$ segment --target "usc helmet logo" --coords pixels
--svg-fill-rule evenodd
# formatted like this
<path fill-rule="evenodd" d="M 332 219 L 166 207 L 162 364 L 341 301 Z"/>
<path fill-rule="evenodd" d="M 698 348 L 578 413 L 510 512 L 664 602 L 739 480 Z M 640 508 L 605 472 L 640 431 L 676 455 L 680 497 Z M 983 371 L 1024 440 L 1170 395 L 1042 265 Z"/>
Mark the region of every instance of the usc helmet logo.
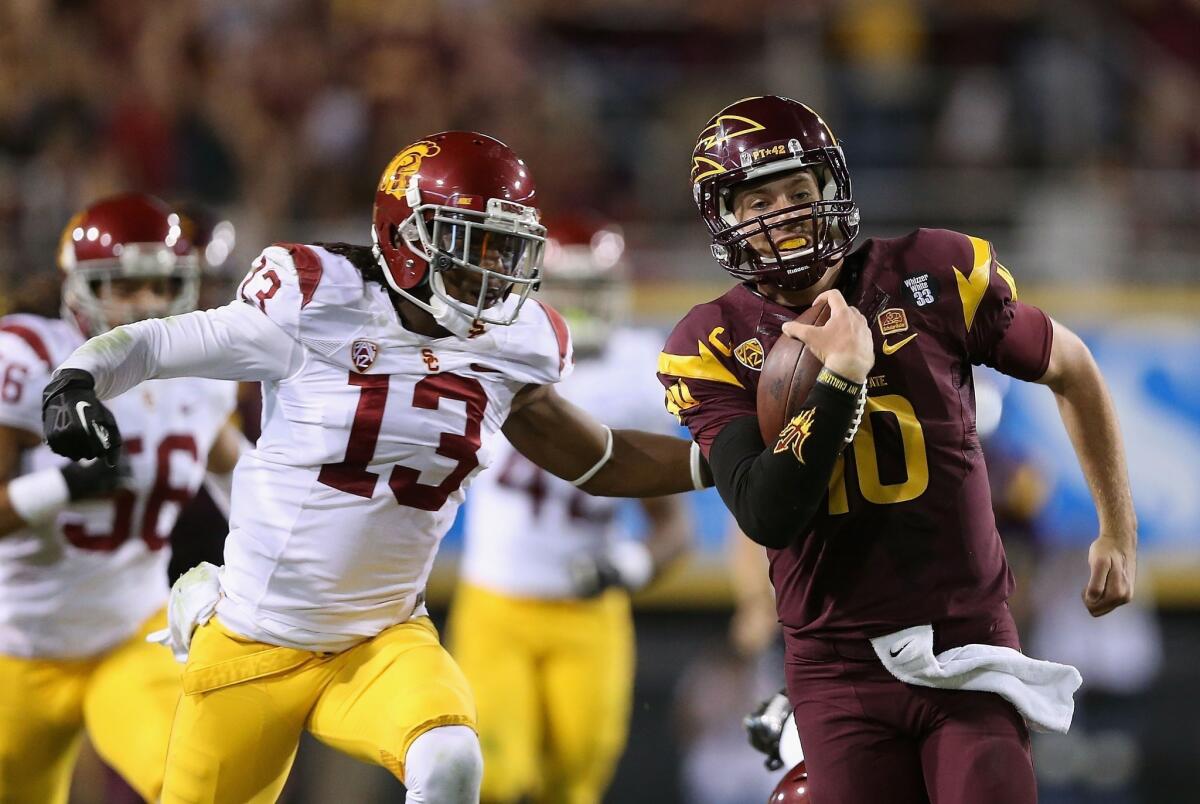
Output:
<path fill-rule="evenodd" d="M 378 189 L 402 201 L 410 177 L 418 171 L 424 158 L 436 156 L 442 148 L 437 144 L 427 139 L 412 144 L 396 155 L 387 166 L 382 176 Z"/>

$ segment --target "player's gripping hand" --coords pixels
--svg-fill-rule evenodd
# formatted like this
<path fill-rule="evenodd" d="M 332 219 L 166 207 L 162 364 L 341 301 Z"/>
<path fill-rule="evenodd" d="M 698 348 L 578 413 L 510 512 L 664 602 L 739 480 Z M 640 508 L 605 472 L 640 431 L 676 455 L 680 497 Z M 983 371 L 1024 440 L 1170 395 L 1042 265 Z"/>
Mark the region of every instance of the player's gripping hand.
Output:
<path fill-rule="evenodd" d="M 783 766 L 783 760 L 780 755 L 780 743 L 785 722 L 793 710 L 785 691 L 781 691 L 762 703 L 750 714 L 743 719 L 743 725 L 752 747 L 766 755 L 765 765 L 768 770 L 775 771 Z"/>
<path fill-rule="evenodd" d="M 54 452 L 74 460 L 103 457 L 108 466 L 117 466 L 122 441 L 118 426 L 110 411 L 101 402 L 94 392 L 94 379 L 88 372 L 77 369 L 64 369 L 56 373 L 44 390 L 42 403 L 44 434 L 48 444 Z"/>
<path fill-rule="evenodd" d="M 618 586 L 630 591 L 637 591 L 649 584 L 654 572 L 653 558 L 646 547 L 639 542 L 623 540 L 611 544 L 607 549 L 597 553 L 582 553 L 573 557 L 568 567 L 574 592 L 579 598 L 595 597 L 609 587 Z"/>
<path fill-rule="evenodd" d="M 70 501 L 108 496 L 122 486 L 129 478 L 131 473 L 128 461 L 124 453 L 120 453 L 116 464 L 110 466 L 106 461 L 97 459 L 87 459 L 62 466 L 61 472 L 66 483 Z"/>
<path fill-rule="evenodd" d="M 874 363 L 874 347 L 869 325 L 861 312 L 847 304 L 839 290 L 831 289 L 820 294 L 813 302 L 814 306 L 824 303 L 830 307 L 830 317 L 824 325 L 819 326 L 790 322 L 783 324 L 783 334 L 802 341 L 829 370 L 855 382 L 864 382 Z"/>
<path fill-rule="evenodd" d="M 177 662 L 186 663 L 193 635 L 196 629 L 211 619 L 221 595 L 219 578 L 220 568 L 208 562 L 202 562 L 179 577 L 172 586 L 168 606 L 168 627 L 146 635 L 146 642 L 164 645 L 170 649 Z"/>

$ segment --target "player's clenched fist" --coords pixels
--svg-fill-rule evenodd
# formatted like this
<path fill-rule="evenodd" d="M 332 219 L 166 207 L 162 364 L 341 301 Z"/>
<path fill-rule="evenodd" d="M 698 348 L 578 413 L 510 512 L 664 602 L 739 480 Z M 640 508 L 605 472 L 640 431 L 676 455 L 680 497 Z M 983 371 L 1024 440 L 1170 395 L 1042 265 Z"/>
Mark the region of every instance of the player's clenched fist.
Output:
<path fill-rule="evenodd" d="M 95 394 L 93 378 L 88 372 L 76 369 L 65 369 L 56 373 L 44 391 L 42 404 L 44 434 L 48 444 L 54 452 L 75 460 L 104 456 L 110 467 L 117 464 L 122 439 L 114 417 Z"/>
<path fill-rule="evenodd" d="M 863 382 L 874 363 L 874 348 L 869 326 L 864 316 L 855 308 L 848 306 L 840 291 L 833 289 L 821 293 L 813 302 L 814 306 L 828 304 L 830 311 L 829 320 L 821 326 L 790 322 L 783 324 L 783 334 L 802 341 L 828 369 L 856 382 Z"/>

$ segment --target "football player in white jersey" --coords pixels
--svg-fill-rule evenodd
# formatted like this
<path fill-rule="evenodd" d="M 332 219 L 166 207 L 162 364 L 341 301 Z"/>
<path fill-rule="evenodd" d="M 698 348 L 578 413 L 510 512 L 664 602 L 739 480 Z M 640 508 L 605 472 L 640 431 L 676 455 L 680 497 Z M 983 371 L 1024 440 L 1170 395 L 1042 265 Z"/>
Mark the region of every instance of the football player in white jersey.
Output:
<path fill-rule="evenodd" d="M 498 438 L 493 468 L 473 485 L 468 504 L 461 577 L 450 616 L 449 645 L 475 693 L 484 761 L 482 802 L 600 802 L 626 740 L 634 674 L 634 633 L 628 593 L 642 588 L 687 549 L 691 539 L 690 522 L 680 497 L 645 498 L 641 501 L 648 528 L 644 542 L 621 535 L 615 499 L 590 497 L 570 483 L 548 474 L 505 441 Z M 626 326 L 629 305 L 628 272 L 621 229 L 594 216 L 579 214 L 546 221 L 548 240 L 540 297 L 562 312 L 570 327 L 576 362 L 574 372 L 557 388 L 563 396 L 611 426 L 676 433 L 676 422 L 661 406 L 661 387 L 653 381 L 659 334 Z"/>
<path fill-rule="evenodd" d="M 263 382 L 263 435 L 237 465 L 224 568 L 202 565 L 181 577 L 172 594 L 170 644 L 187 662 L 168 754 L 164 802 L 273 801 L 282 789 L 303 729 L 340 751 L 390 769 L 407 786 L 409 802 L 476 802 L 481 765 L 472 693 L 425 613 L 423 589 L 437 549 L 472 478 L 489 463 L 498 431 L 539 465 L 597 495 L 662 496 L 710 484 L 707 467 L 685 441 L 657 434 L 607 429 L 552 389 L 572 364 L 570 333 L 558 313 L 527 298 L 537 281 L 544 243 L 531 175 L 508 147 L 480 133 L 447 132 L 423 138 L 397 153 L 385 170 L 375 196 L 373 247 L 278 245 L 265 249 L 229 306 L 119 328 L 84 345 L 62 365 L 43 394 L 44 427 L 51 447 L 70 458 L 94 457 L 113 450 L 122 436 L 102 402 L 154 377 L 198 376 Z"/>
<path fill-rule="evenodd" d="M 97 750 L 145 799 L 157 799 L 161 787 L 171 721 L 180 693 L 180 669 L 165 650 L 145 643 L 145 633 L 166 623 L 168 538 L 179 511 L 195 495 L 208 470 L 228 474 L 237 460 L 238 439 L 228 420 L 234 404 L 234 384 L 192 379 L 159 380 L 109 401 L 125 440 L 118 460 L 66 463 L 42 443 L 41 391 L 55 367 L 90 336 L 148 316 L 184 312 L 193 307 L 200 270 L 194 248 L 182 237 L 179 216 L 154 197 L 130 194 L 99 201 L 74 217 L 65 231 L 59 254 L 64 275 L 62 320 L 20 313 L 0 318 L 0 801 L 66 802 L 72 768 L 85 728 Z"/>

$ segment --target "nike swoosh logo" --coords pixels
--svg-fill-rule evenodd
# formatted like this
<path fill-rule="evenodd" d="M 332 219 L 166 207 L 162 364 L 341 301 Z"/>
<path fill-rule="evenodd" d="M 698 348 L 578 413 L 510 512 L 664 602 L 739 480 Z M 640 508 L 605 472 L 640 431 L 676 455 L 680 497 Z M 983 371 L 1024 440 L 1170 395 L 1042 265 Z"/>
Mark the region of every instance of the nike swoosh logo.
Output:
<path fill-rule="evenodd" d="M 92 422 L 92 429 L 104 449 L 109 449 L 111 442 L 110 436 L 106 427 L 97 422 Z M 85 411 L 90 407 L 90 403 L 86 401 L 79 401 L 76 406 L 76 411 L 79 418 L 85 429 L 88 429 L 88 421 L 85 415 Z"/>
<path fill-rule="evenodd" d="M 910 643 L 906 643 L 899 648 L 895 650 L 889 650 L 888 653 L 892 658 L 896 658 Z"/>
<path fill-rule="evenodd" d="M 909 336 L 893 344 L 889 344 L 885 339 L 882 343 L 882 350 L 885 355 L 890 355 L 894 353 L 911 341 L 916 338 L 919 333 L 914 333 Z"/>

